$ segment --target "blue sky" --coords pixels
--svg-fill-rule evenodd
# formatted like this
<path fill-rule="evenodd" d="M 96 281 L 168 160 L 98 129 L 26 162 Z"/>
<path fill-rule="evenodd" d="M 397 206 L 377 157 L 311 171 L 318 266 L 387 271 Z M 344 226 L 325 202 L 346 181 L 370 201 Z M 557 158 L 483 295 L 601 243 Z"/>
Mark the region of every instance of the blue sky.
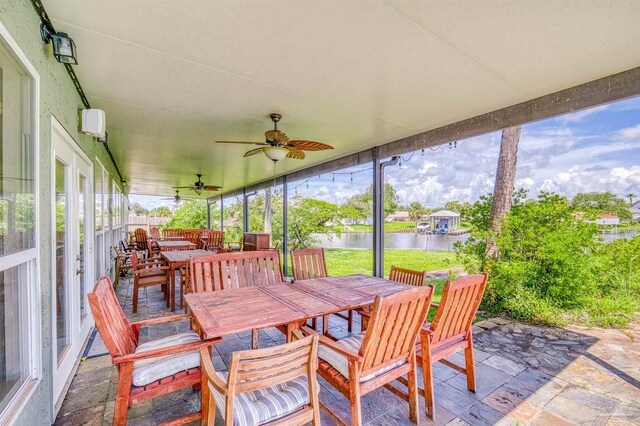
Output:
<path fill-rule="evenodd" d="M 640 196 L 640 98 L 634 98 L 530 124 L 523 126 L 519 148 L 516 187 L 528 189 L 530 196 L 535 196 L 540 190 L 553 191 L 572 198 L 578 192 L 611 191 L 623 197 L 630 192 Z M 452 200 L 473 202 L 480 196 L 493 190 L 500 140 L 500 131 L 459 141 L 455 150 L 443 145 L 438 150 L 426 149 L 423 156 L 420 151 L 403 155 L 402 166 L 386 168 L 385 179 L 396 188 L 402 205 L 416 200 L 429 207 L 441 206 Z M 298 185 L 297 193 L 339 203 L 371 184 L 371 171 L 350 174 L 369 168 L 369 164 L 340 171 L 347 174 L 328 174 L 291 185 L 292 188 Z M 131 196 L 129 200 L 139 202 L 148 208 L 161 204 L 170 205 L 171 201 L 160 201 L 161 197 Z"/>

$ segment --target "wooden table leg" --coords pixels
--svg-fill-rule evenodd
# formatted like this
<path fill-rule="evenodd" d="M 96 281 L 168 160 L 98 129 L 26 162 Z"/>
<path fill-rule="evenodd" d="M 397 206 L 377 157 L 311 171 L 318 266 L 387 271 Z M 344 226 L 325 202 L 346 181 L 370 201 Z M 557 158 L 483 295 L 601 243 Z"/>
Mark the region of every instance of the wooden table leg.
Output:
<path fill-rule="evenodd" d="M 293 341 L 293 332 L 299 330 L 303 324 L 306 324 L 306 320 L 302 321 L 300 321 L 292 322 L 287 324 L 287 332 L 286 339 L 287 343 L 289 343 Z"/>
<path fill-rule="evenodd" d="M 171 277 L 170 278 L 170 289 L 169 293 L 171 312 L 175 311 L 175 273 L 176 269 L 174 263 L 171 263 L 170 268 Z M 168 302 L 167 307 L 169 307 L 169 303 Z"/>

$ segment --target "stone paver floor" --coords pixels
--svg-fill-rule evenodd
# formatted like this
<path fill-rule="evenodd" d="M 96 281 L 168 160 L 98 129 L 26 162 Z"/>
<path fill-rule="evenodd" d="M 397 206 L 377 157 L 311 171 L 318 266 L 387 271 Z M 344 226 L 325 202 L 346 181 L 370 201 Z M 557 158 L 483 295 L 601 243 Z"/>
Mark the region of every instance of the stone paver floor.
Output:
<path fill-rule="evenodd" d="M 474 325 L 476 352 L 477 390 L 475 394 L 467 391 L 465 377 L 441 364 L 434 365 L 437 424 L 462 425 L 527 425 L 623 425 L 640 424 L 640 322 L 636 321 L 626 330 L 585 329 L 574 327 L 563 329 L 532 326 L 497 318 Z M 117 380 L 117 372 L 108 355 L 88 359 L 81 362 L 56 420 L 56 425 L 109 425 L 112 421 Z M 134 406 L 129 411 L 128 425 L 152 425 L 199 408 L 199 393 L 187 389 Z M 363 418 L 367 425 L 410 425 L 407 403 L 386 390 L 381 388 L 363 397 Z M 125 278 L 117 289 L 118 297 L 130 321 L 171 314 L 166 308 L 159 287 L 142 289 L 138 314 L 131 314 L 131 281 Z M 214 349 L 213 361 L 216 369 L 225 370 L 233 351 L 250 348 L 250 332 L 225 337 Z M 320 399 L 344 418 L 349 418 L 348 400 L 320 379 L 321 388 Z M 151 340 L 188 329 L 188 321 L 175 324 L 160 325 L 141 331 L 141 341 Z M 275 329 L 266 329 L 259 334 L 261 347 L 284 343 L 284 336 Z M 345 321 L 331 317 L 331 331 L 339 337 L 348 335 Z M 104 353 L 104 347 L 98 334 L 89 355 Z M 424 411 L 424 400 L 420 397 L 420 424 L 435 424 L 427 420 Z M 457 354 L 448 359 L 461 364 L 463 357 Z M 323 412 L 323 424 L 334 424 Z M 218 412 L 216 424 L 223 424 Z"/>

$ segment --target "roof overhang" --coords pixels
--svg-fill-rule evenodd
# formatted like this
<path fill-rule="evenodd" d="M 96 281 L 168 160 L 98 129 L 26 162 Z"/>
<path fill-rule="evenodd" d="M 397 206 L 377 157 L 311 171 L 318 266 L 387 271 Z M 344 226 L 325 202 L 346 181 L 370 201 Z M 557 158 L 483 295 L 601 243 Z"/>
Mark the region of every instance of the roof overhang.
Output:
<path fill-rule="evenodd" d="M 439 130 L 451 132 L 453 125 L 519 105 L 522 122 L 545 113 L 545 105 L 532 112 L 531 103 L 551 94 L 640 66 L 639 2 L 604 1 L 530 1 L 514 2 L 464 0 L 453 2 L 395 1 L 327 2 L 237 1 L 102 1 L 44 0 L 45 5 L 58 31 L 67 31 L 77 43 L 80 63 L 75 69 L 94 108 L 106 110 L 109 143 L 132 193 L 173 196 L 172 186 L 192 184 L 200 172 L 206 184 L 221 185 L 227 192 L 283 174 L 297 173 L 357 153 L 364 159 L 373 146 L 388 152 L 414 147 L 418 139 Z M 286 159 L 274 165 L 262 155 L 243 159 L 246 146 L 216 145 L 214 139 L 261 140 L 270 123 L 268 113 L 279 112 L 285 116 L 279 126 L 291 137 L 314 139 L 333 144 L 336 150 L 309 154 L 305 161 Z M 612 100 L 584 92 L 585 105 Z M 494 118 L 484 128 L 498 129 L 505 126 Z M 399 141 L 392 149 L 386 149 L 391 141 Z"/>

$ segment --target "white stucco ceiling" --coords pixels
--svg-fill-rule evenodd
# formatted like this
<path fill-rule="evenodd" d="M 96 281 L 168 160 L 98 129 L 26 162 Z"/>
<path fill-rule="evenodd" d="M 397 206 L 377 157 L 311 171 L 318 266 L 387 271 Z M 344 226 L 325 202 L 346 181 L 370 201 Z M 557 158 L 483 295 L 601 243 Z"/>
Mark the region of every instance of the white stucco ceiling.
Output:
<path fill-rule="evenodd" d="M 68 32 L 77 44 L 80 64 L 74 68 L 93 107 L 106 110 L 110 146 L 132 193 L 173 196 L 172 186 L 193 184 L 196 172 L 204 174 L 203 182 L 230 190 L 288 171 L 295 170 L 623 71 L 640 65 L 640 2 L 631 0 L 425 1 L 392 0 L 382 1 L 231 0 L 217 1 L 135 1 L 43 0 L 57 30 Z M 331 143 L 336 150 L 308 154 L 306 161 L 286 159 L 274 166 L 263 156 L 241 157 L 250 146 L 215 145 L 213 140 L 263 140 L 263 133 L 272 126 L 267 114 L 277 111 L 285 116 L 279 126 L 292 138 L 305 138 Z"/>

